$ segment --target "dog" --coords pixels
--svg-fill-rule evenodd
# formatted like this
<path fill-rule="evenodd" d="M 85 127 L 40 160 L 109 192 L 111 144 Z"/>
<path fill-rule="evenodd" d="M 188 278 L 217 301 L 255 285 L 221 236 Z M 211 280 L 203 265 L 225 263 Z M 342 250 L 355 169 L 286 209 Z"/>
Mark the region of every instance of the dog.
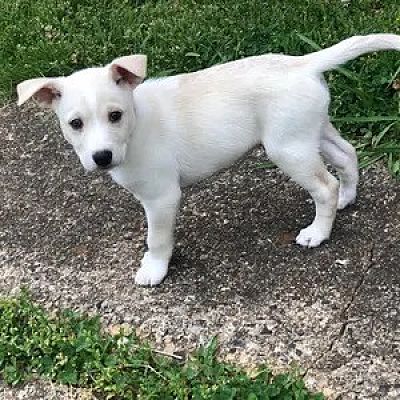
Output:
<path fill-rule="evenodd" d="M 38 103 L 55 111 L 66 140 L 71 143 L 85 169 L 90 171 L 100 169 L 108 172 L 113 180 L 131 192 L 141 203 L 145 211 L 148 226 L 147 239 L 148 249 L 135 276 L 135 282 L 140 285 L 157 285 L 165 278 L 173 249 L 175 220 L 181 197 L 181 188 L 203 179 L 232 164 L 252 148 L 261 143 L 270 159 L 285 173 L 310 193 L 316 208 L 314 221 L 309 226 L 301 230 L 296 239 L 297 244 L 307 247 L 315 247 L 329 238 L 337 210 L 355 202 L 358 179 L 358 169 L 356 153 L 352 145 L 342 138 L 329 120 L 328 111 L 330 97 L 323 73 L 365 53 L 392 49 L 400 51 L 400 36 L 392 34 L 374 34 L 349 38 L 329 48 L 302 56 L 272 54 L 250 57 L 215 66 L 196 72 L 145 81 L 147 60 L 143 54 L 119 57 L 104 67 L 84 69 L 66 77 L 38 78 L 22 82 L 17 87 L 19 106 L 33 97 Z M 340 182 L 326 169 L 323 158 L 336 169 Z"/>

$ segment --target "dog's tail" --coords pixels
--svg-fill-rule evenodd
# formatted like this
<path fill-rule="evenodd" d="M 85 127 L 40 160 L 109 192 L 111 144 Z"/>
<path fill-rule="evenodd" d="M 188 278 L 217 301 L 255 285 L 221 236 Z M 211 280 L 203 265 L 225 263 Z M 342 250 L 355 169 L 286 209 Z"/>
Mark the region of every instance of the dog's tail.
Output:
<path fill-rule="evenodd" d="M 346 62 L 366 53 L 382 50 L 395 50 L 400 51 L 400 35 L 390 34 L 370 34 L 372 35 L 360 36 L 353 36 L 329 48 L 303 56 L 303 60 L 306 61 L 308 67 L 313 70 L 321 73 L 333 69 Z"/>

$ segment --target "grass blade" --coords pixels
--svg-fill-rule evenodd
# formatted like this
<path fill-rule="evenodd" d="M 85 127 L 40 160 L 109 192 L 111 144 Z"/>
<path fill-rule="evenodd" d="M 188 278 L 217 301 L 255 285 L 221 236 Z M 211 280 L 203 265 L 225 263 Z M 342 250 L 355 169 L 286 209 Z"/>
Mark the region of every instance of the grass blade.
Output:
<path fill-rule="evenodd" d="M 361 169 L 365 168 L 375 163 L 381 159 L 385 156 L 385 154 L 381 154 L 376 157 L 370 158 L 369 157 L 366 159 L 362 161 L 360 161 L 359 166 L 360 170 Z"/>
<path fill-rule="evenodd" d="M 372 146 L 375 147 L 379 144 L 382 139 L 391 128 L 396 125 L 397 122 L 395 121 L 385 127 L 377 136 L 372 139 Z"/>
<path fill-rule="evenodd" d="M 400 65 L 395 72 L 391 77 L 389 81 L 388 88 L 390 87 L 390 86 L 396 78 L 400 73 Z"/>
<path fill-rule="evenodd" d="M 332 117 L 331 120 L 332 122 L 336 122 L 357 123 L 361 123 L 378 122 L 391 121 L 400 122 L 400 116 L 396 116 L 395 115 L 391 116 L 375 116 L 367 117 L 369 116 L 353 117 Z"/>
<path fill-rule="evenodd" d="M 384 147 L 378 147 L 374 149 L 371 152 L 371 154 L 379 154 L 396 153 L 400 153 L 400 146 L 386 146 Z"/>

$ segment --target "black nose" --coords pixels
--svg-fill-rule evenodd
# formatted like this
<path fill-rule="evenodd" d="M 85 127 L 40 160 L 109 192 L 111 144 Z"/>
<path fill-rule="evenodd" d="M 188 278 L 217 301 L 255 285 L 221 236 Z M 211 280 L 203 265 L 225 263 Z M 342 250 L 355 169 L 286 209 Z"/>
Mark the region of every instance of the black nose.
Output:
<path fill-rule="evenodd" d="M 92 156 L 95 163 L 100 167 L 104 168 L 109 167 L 112 161 L 112 152 L 108 150 L 102 150 L 104 151 L 99 151 L 93 154 L 93 156 Z"/>

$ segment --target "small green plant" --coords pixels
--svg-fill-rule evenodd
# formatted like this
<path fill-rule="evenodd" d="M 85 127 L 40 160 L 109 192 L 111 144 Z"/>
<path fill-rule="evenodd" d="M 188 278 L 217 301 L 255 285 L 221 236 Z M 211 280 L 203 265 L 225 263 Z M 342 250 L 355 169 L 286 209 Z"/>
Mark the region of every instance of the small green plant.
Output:
<path fill-rule="evenodd" d="M 102 331 L 99 318 L 80 315 L 71 311 L 67 311 L 52 317 L 40 307 L 34 304 L 25 291 L 16 298 L 4 298 L 0 300 L 0 377 L 9 384 L 18 384 L 30 378 L 39 376 L 64 384 L 89 387 L 111 399 L 159 399 L 226 400 L 230 399 L 247 400 L 320 400 L 324 397 L 320 394 L 311 394 L 305 387 L 303 380 L 295 372 L 274 376 L 268 368 L 261 367 L 254 373 L 250 375 L 240 368 L 218 361 L 216 355 L 218 342 L 214 339 L 185 362 L 157 354 L 146 344 L 141 342 L 133 333 L 119 331 L 115 336 Z"/>

